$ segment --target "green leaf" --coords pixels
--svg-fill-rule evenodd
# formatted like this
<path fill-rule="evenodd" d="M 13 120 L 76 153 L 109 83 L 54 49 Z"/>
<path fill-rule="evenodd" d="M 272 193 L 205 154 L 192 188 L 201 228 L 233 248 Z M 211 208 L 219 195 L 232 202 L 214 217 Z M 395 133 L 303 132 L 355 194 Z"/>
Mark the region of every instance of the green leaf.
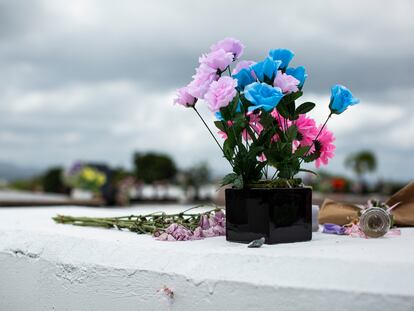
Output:
<path fill-rule="evenodd" d="M 310 111 L 316 106 L 315 103 L 311 102 L 306 102 L 298 106 L 295 112 L 296 115 L 303 114 L 304 114 Z"/>
<path fill-rule="evenodd" d="M 291 93 L 289 94 L 284 96 L 281 101 L 281 102 L 288 103 L 289 103 L 296 100 L 303 95 L 303 92 L 301 91 L 297 91 L 299 92 Z"/>
<path fill-rule="evenodd" d="M 296 109 L 295 102 L 296 101 L 292 101 L 287 104 L 287 108 L 289 112 L 290 119 L 294 116 L 295 112 L 295 107 Z"/>
<path fill-rule="evenodd" d="M 293 125 L 291 126 L 287 129 L 286 134 L 287 138 L 291 141 L 295 140 L 297 136 L 298 132 L 297 126 Z"/>
<path fill-rule="evenodd" d="M 320 157 L 321 154 L 320 151 L 315 150 L 313 153 L 307 155 L 302 157 L 303 160 L 307 163 L 312 162 L 316 160 Z"/>
<path fill-rule="evenodd" d="M 271 116 L 269 112 L 267 112 L 263 111 L 260 117 L 260 122 L 263 126 L 266 130 L 267 129 L 273 126 L 276 122 L 276 120 Z"/>
<path fill-rule="evenodd" d="M 289 117 L 289 111 L 285 104 L 285 103 L 280 102 L 277 106 L 277 110 L 280 114 L 281 115 L 285 118 L 288 119 Z"/>
<path fill-rule="evenodd" d="M 233 182 L 234 187 L 238 189 L 242 189 L 244 187 L 243 178 L 240 176 L 238 176 Z"/>
<path fill-rule="evenodd" d="M 228 161 L 232 161 L 232 160 L 234 153 L 234 148 L 235 146 L 234 141 L 230 140 L 232 139 L 228 139 L 224 142 L 223 146 L 224 154 L 225 156 Z"/>
<path fill-rule="evenodd" d="M 214 123 L 217 128 L 221 131 L 226 132 L 226 129 L 225 122 L 221 121 L 215 121 Z"/>
<path fill-rule="evenodd" d="M 294 154 L 297 157 L 302 157 L 308 152 L 310 148 L 309 147 L 311 146 L 305 146 L 297 148 Z"/>
<path fill-rule="evenodd" d="M 222 181 L 221 179 L 220 187 L 222 187 L 226 185 L 232 184 L 237 188 L 243 188 L 243 181 L 241 177 L 235 173 L 230 173 L 223 177 Z"/>

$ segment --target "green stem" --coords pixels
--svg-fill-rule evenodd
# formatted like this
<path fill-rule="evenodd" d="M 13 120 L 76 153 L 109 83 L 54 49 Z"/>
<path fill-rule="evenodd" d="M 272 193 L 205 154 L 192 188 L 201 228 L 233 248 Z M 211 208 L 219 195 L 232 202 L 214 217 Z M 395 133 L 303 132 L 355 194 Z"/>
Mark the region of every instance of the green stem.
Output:
<path fill-rule="evenodd" d="M 108 218 L 80 217 L 67 216 L 63 215 L 58 215 L 52 218 L 58 223 L 80 226 L 99 227 L 110 229 L 110 228 L 125 229 L 139 233 L 149 233 L 153 234 L 156 231 L 163 231 L 170 225 L 173 223 L 178 223 L 192 230 L 194 230 L 198 225 L 201 215 L 208 215 L 221 209 L 216 207 L 203 213 L 186 213 L 203 205 L 192 207 L 182 212 L 173 214 L 168 214 L 164 213 L 160 214 L 153 213 L 145 215 L 131 215 L 118 217 Z"/>
<path fill-rule="evenodd" d="M 224 155 L 224 151 L 222 147 L 216 138 L 207 124 L 198 111 L 195 107 L 194 105 L 193 107 L 192 107 L 199 117 L 211 135 L 220 149 L 223 153 Z"/>
<path fill-rule="evenodd" d="M 315 142 L 319 137 L 322 131 L 325 127 L 327 123 L 331 117 L 333 113 L 331 111 L 330 113 L 322 126 L 314 140 L 313 140 L 311 145 L 309 147 L 305 154 L 306 156 L 310 151 L 313 146 L 314 146 Z M 298 165 L 302 164 L 302 163 L 304 160 L 302 157 Z"/>

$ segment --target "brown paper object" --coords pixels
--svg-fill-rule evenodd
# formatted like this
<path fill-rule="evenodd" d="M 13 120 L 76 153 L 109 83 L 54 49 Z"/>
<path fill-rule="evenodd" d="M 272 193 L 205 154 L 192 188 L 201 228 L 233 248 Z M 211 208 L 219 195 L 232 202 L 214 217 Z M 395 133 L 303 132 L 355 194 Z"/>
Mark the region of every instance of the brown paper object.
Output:
<path fill-rule="evenodd" d="M 349 223 L 358 217 L 358 211 L 361 209 L 352 204 L 348 203 L 343 203 L 334 201 L 330 199 L 325 199 L 320 209 L 319 214 L 319 223 L 322 224 L 327 223 L 331 223 L 339 225 L 344 225 Z"/>
<path fill-rule="evenodd" d="M 414 226 L 414 181 L 413 181 L 393 195 L 386 203 L 390 206 L 399 203 L 399 205 L 394 208 L 391 212 L 394 217 L 394 223 L 398 226 Z"/>
<path fill-rule="evenodd" d="M 414 226 L 414 181 L 413 181 L 393 195 L 386 203 L 390 206 L 399 203 L 391 212 L 394 217 L 394 223 L 398 226 Z M 332 223 L 340 225 L 346 225 L 354 219 L 358 217 L 358 212 L 360 208 L 354 204 L 337 202 L 326 198 L 320 209 L 319 216 L 319 224 Z"/>

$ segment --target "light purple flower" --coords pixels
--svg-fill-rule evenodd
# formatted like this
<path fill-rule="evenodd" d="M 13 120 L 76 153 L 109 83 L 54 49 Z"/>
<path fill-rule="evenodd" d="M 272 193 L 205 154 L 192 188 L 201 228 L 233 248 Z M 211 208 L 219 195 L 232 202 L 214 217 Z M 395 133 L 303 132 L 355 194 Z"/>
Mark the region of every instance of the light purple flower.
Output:
<path fill-rule="evenodd" d="M 225 232 L 225 227 L 220 225 L 215 225 L 217 226 L 211 227 L 213 228 L 213 232 L 218 236 L 220 236 L 225 235 L 226 231 Z"/>
<path fill-rule="evenodd" d="M 224 227 L 225 225 L 225 215 L 223 211 L 218 211 L 217 213 L 216 211 L 213 217 L 214 220 L 216 224 Z"/>
<path fill-rule="evenodd" d="M 70 168 L 67 173 L 68 176 L 72 176 L 75 175 L 80 172 L 80 171 L 83 167 L 83 163 L 79 161 L 76 161 Z"/>
<path fill-rule="evenodd" d="M 179 224 L 175 223 L 171 224 L 165 231 L 156 231 L 153 236 L 157 239 L 163 241 L 178 241 L 197 240 L 209 237 L 213 237 L 225 235 L 226 231 L 225 226 L 225 215 L 223 211 L 218 211 L 211 215 L 201 215 L 198 227 L 193 231 Z"/>
<path fill-rule="evenodd" d="M 205 95 L 205 98 L 211 111 L 215 113 L 219 111 L 221 107 L 226 107 L 235 96 L 237 92 L 236 93 L 237 80 L 233 79 L 230 77 L 225 76 L 216 81 L 212 82 L 208 91 Z"/>
<path fill-rule="evenodd" d="M 183 87 L 177 90 L 176 98 L 174 99 L 174 103 L 177 104 L 179 104 L 186 107 L 194 107 L 195 103 L 196 103 L 197 99 L 188 92 L 188 86 L 184 87 Z"/>
<path fill-rule="evenodd" d="M 252 65 L 256 64 L 256 62 L 248 60 L 243 60 L 238 62 L 232 71 L 232 75 L 234 75 L 241 71 L 239 70 L 245 69 L 249 69 Z M 255 73 L 253 72 L 255 71 L 251 70 L 252 73 Z"/>
<path fill-rule="evenodd" d="M 210 226 L 209 222 L 209 218 L 208 215 L 205 214 L 201 216 L 200 219 L 199 223 L 199 227 L 204 230 L 204 229 L 208 229 Z"/>
<path fill-rule="evenodd" d="M 201 227 L 197 227 L 194 231 L 193 238 L 196 239 L 202 239 L 204 237 L 203 234 L 203 229 Z"/>
<path fill-rule="evenodd" d="M 199 64 L 204 64 L 217 71 L 219 71 L 218 70 L 222 72 L 226 70 L 229 65 L 233 62 L 233 54 L 222 49 L 219 49 L 203 55 L 199 58 Z"/>
<path fill-rule="evenodd" d="M 170 241 L 182 241 L 191 240 L 193 239 L 193 235 L 192 231 L 179 224 L 173 223 L 165 230 L 165 232 L 158 236 L 157 240 Z"/>
<path fill-rule="evenodd" d="M 196 73 L 193 77 L 193 81 L 188 85 L 187 89 L 188 93 L 194 97 L 203 99 L 210 86 L 213 81 L 217 80 L 218 76 L 216 70 L 204 64 L 202 64 L 196 69 Z"/>
<path fill-rule="evenodd" d="M 300 83 L 301 82 L 294 77 L 285 73 L 280 72 L 279 70 L 274 81 L 274 86 L 279 87 L 282 91 L 282 92 L 286 94 L 287 93 L 296 92 L 300 89 L 297 88 Z"/>
<path fill-rule="evenodd" d="M 203 230 L 202 233 L 203 237 L 214 237 L 219 235 L 214 231 L 213 227 L 210 227 L 210 228 Z"/>
<path fill-rule="evenodd" d="M 208 216 L 204 214 L 200 219 L 200 226 L 195 229 L 194 234 L 194 238 L 200 238 L 220 236 L 225 235 L 226 231 L 225 226 L 225 215 L 223 211 L 219 211 L 212 215 Z"/>
<path fill-rule="evenodd" d="M 210 47 L 211 51 L 218 51 L 216 50 L 222 49 L 226 52 L 230 52 L 234 55 L 234 59 L 238 58 L 243 54 L 244 46 L 240 41 L 234 38 L 228 37 L 221 40 L 214 44 Z"/>

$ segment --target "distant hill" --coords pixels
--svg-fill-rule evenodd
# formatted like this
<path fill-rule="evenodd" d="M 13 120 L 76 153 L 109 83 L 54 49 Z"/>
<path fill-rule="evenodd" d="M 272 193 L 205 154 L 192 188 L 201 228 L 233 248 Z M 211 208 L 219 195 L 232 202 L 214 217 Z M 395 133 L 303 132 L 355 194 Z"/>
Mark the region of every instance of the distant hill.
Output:
<path fill-rule="evenodd" d="M 0 180 L 9 181 L 14 181 L 16 180 L 30 178 L 35 176 L 39 174 L 43 171 L 42 169 L 26 167 L 19 166 L 11 163 L 4 162 L 0 162 Z"/>

